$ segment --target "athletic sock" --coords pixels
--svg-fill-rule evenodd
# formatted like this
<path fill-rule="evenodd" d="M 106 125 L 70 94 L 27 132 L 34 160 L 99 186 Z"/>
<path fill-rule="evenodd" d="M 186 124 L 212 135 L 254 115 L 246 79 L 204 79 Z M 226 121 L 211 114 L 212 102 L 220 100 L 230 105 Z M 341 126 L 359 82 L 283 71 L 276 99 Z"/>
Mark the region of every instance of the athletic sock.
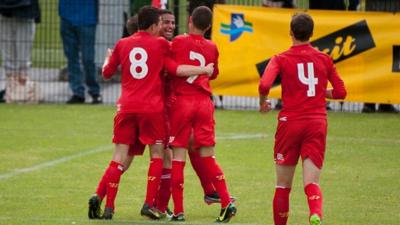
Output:
<path fill-rule="evenodd" d="M 168 204 L 171 194 L 171 173 L 172 169 L 168 168 L 163 168 L 162 173 L 159 190 L 158 193 L 156 200 L 156 203 L 157 209 L 161 211 L 161 212 L 165 212 L 168 206 Z"/>
<path fill-rule="evenodd" d="M 152 158 L 150 161 L 149 165 L 147 181 L 147 189 L 145 203 L 146 203 L 150 206 L 148 207 L 153 207 L 154 203 L 159 187 L 163 164 L 163 159 L 159 158 Z"/>
<path fill-rule="evenodd" d="M 224 208 L 228 206 L 231 200 L 230 201 L 230 196 L 227 187 L 224 174 L 222 170 L 218 164 L 217 163 L 214 156 L 211 156 L 207 157 L 201 157 L 203 164 L 207 170 L 209 177 L 210 180 L 214 186 L 221 200 L 221 207 Z"/>
<path fill-rule="evenodd" d="M 322 193 L 318 184 L 314 183 L 309 183 L 311 184 L 306 185 L 304 189 L 305 193 L 307 197 L 310 212 L 310 216 L 314 214 L 317 214 L 322 220 Z"/>
<path fill-rule="evenodd" d="M 114 204 L 117 193 L 121 175 L 122 174 L 124 169 L 123 164 L 113 161 L 111 161 L 108 168 L 105 173 L 106 174 L 102 177 L 106 177 L 106 202 L 105 206 L 113 209 L 115 208 Z"/>
<path fill-rule="evenodd" d="M 172 175 L 171 182 L 172 196 L 174 204 L 174 215 L 177 215 L 184 212 L 183 201 L 184 180 L 184 173 L 185 161 L 177 161 L 173 160 L 172 163 Z"/>
<path fill-rule="evenodd" d="M 288 218 L 289 214 L 289 196 L 291 189 L 291 188 L 280 187 L 276 187 L 275 189 L 275 193 L 273 201 L 273 208 L 274 224 L 277 225 L 286 225 L 287 223 Z"/>
<path fill-rule="evenodd" d="M 107 182 L 108 178 L 107 173 L 108 168 L 107 168 L 102 177 L 96 189 L 96 193 L 99 197 L 101 201 L 103 200 L 106 194 L 107 186 Z"/>
<path fill-rule="evenodd" d="M 204 195 L 211 195 L 216 192 L 215 188 L 212 183 L 208 178 L 206 169 L 205 169 L 201 159 L 200 154 L 196 151 L 192 151 L 190 150 L 188 151 L 191 164 L 194 170 L 199 178 L 200 182 L 204 192 Z"/>

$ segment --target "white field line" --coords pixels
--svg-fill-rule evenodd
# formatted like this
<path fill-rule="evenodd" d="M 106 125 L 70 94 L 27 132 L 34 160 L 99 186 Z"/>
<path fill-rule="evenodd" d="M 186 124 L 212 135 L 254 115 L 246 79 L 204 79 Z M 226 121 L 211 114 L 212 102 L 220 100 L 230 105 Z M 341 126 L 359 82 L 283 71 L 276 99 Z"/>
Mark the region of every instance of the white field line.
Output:
<path fill-rule="evenodd" d="M 27 218 L 15 217 L 6 217 L 0 216 L 0 221 L 12 221 L 27 222 L 29 225 L 29 222 L 49 222 L 69 224 L 73 225 L 78 224 L 92 224 L 93 222 L 98 223 L 105 224 L 109 224 L 109 221 L 99 220 L 92 220 L 80 218 L 56 218 L 34 217 Z M 133 224 L 138 225 L 161 224 L 165 224 L 170 222 L 165 220 L 157 221 L 151 221 L 129 220 L 112 220 L 112 224 Z M 196 225 L 213 225 L 216 223 L 210 221 L 209 223 L 199 222 L 185 222 L 181 224 Z M 240 223 L 230 222 L 229 225 L 267 225 L 264 223 Z M 234 221 L 236 218 L 231 219 Z"/>
<path fill-rule="evenodd" d="M 16 176 L 21 174 L 28 173 L 38 170 L 55 166 L 62 163 L 73 160 L 74 159 L 79 158 L 96 153 L 101 152 L 108 150 L 109 150 L 113 147 L 110 145 L 106 145 L 104 146 L 100 146 L 95 148 L 80 152 L 76 154 L 68 156 L 63 157 L 53 160 L 39 164 L 33 166 L 15 170 L 7 173 L 1 174 L 0 175 L 0 181 Z"/>
<path fill-rule="evenodd" d="M 91 149 L 72 155 L 53 160 L 30 167 L 19 169 L 6 173 L 0 175 L 0 181 L 16 176 L 21 174 L 28 173 L 38 170 L 55 166 L 59 164 L 89 155 L 111 149 L 112 147 L 111 145 L 107 145 Z M 333 141 L 354 141 L 371 143 L 375 144 L 378 143 L 395 144 L 399 144 L 400 140 L 396 139 L 384 138 L 364 138 L 346 137 L 328 136 L 328 140 Z M 254 134 L 225 134 L 217 136 L 217 140 L 230 140 L 253 139 L 261 139 L 273 137 L 271 135 L 259 133 Z"/>

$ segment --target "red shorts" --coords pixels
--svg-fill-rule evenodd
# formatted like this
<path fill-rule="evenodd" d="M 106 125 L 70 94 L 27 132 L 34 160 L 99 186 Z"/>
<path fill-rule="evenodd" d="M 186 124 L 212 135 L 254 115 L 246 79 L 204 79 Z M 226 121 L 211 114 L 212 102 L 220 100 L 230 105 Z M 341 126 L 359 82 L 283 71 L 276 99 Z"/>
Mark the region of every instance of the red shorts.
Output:
<path fill-rule="evenodd" d="M 176 101 L 174 102 L 170 116 L 171 132 L 169 143 L 172 147 L 179 147 L 188 148 L 189 140 L 191 133 L 193 132 L 194 141 L 193 148 L 197 149 L 201 147 L 210 147 L 215 145 L 215 129 L 214 110 L 214 106 L 209 96 L 197 95 L 191 96 L 176 96 Z"/>
<path fill-rule="evenodd" d="M 327 123 L 326 119 L 309 119 L 307 120 L 283 121 L 279 121 L 277 130 L 275 136 L 274 159 L 276 164 L 285 165 L 296 165 L 300 155 L 302 159 L 310 158 L 318 168 L 322 168 L 323 164 L 325 151 L 327 130 Z"/>
<path fill-rule="evenodd" d="M 164 115 L 161 111 L 160 113 L 117 113 L 114 119 L 114 132 L 113 143 L 117 143 L 130 145 L 129 155 L 142 155 L 145 147 L 145 145 L 159 144 L 163 144 L 165 139 L 165 130 Z"/>

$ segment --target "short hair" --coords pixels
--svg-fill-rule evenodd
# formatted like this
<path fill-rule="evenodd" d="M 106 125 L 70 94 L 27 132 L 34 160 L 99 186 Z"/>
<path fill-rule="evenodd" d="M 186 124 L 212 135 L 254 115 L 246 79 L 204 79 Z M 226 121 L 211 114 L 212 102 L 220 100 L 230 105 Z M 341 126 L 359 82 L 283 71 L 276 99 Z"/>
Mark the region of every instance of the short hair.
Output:
<path fill-rule="evenodd" d="M 128 19 L 126 23 L 126 28 L 129 35 L 130 35 L 137 32 L 138 30 L 138 16 L 137 14 L 129 18 Z"/>
<path fill-rule="evenodd" d="M 192 21 L 194 26 L 199 29 L 204 31 L 205 30 L 211 25 L 212 19 L 212 11 L 206 6 L 200 6 L 195 8 L 191 16 L 192 16 Z"/>
<path fill-rule="evenodd" d="M 313 30 L 314 24 L 313 19 L 308 14 L 304 13 L 297 13 L 292 16 L 291 24 L 290 22 L 290 28 L 296 40 L 304 41 L 308 41 L 312 35 L 313 34 Z"/>
<path fill-rule="evenodd" d="M 139 10 L 138 15 L 138 27 L 140 30 L 144 30 L 148 29 L 151 25 L 159 23 L 160 19 L 160 10 L 154 7 L 150 6 L 144 6 Z"/>
<path fill-rule="evenodd" d="M 159 12 L 160 10 L 160 15 L 168 14 L 173 15 L 175 14 L 170 10 L 166 9 L 160 9 Z"/>

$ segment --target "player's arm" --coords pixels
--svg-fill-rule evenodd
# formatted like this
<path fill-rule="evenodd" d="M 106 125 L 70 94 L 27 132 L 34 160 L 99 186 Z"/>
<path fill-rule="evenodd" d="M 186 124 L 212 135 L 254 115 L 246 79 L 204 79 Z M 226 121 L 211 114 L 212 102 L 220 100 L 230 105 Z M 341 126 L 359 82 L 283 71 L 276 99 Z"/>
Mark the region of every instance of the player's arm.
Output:
<path fill-rule="evenodd" d="M 268 99 L 268 95 L 273 83 L 280 71 L 280 66 L 279 68 L 278 60 L 276 56 L 274 56 L 270 61 L 267 66 L 265 70 L 259 83 L 259 96 L 260 96 L 259 100 L 260 108 L 260 112 L 265 113 L 270 111 L 271 109 L 271 104 L 269 100 Z"/>
<path fill-rule="evenodd" d="M 216 79 L 219 73 L 218 61 L 219 53 L 217 48 L 215 45 L 215 52 L 216 52 L 215 54 L 216 56 L 214 64 L 214 71 L 212 75 L 210 76 L 209 80 L 213 80 Z"/>
<path fill-rule="evenodd" d="M 197 66 L 182 64 L 184 65 L 178 65 L 171 57 L 167 57 L 165 61 L 165 67 L 168 73 L 169 74 L 173 76 L 184 77 L 197 76 L 195 75 L 208 74 L 206 75 L 210 76 L 213 74 L 214 70 L 214 65 L 215 64 L 211 63 L 205 66 Z"/>
<path fill-rule="evenodd" d="M 343 80 L 341 79 L 336 70 L 335 66 L 332 61 L 333 60 L 329 59 L 329 63 L 328 65 L 330 69 L 329 72 L 328 79 L 330 83 L 331 83 L 333 88 L 327 89 L 326 92 L 326 98 L 331 99 L 343 99 L 346 97 L 347 93 Z"/>
<path fill-rule="evenodd" d="M 102 69 L 102 75 L 104 80 L 107 80 L 111 78 L 116 72 L 120 63 L 119 64 L 118 49 L 118 43 L 115 48 L 115 50 L 109 49 L 107 49 L 106 55 Z"/>

